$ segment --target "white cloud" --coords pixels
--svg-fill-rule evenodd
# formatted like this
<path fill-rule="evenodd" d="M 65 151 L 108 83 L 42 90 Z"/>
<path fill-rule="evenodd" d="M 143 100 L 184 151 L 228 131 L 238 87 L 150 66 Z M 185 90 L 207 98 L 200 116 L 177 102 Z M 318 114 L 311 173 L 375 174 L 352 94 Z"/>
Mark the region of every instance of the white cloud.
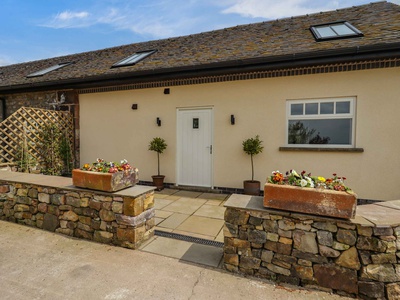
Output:
<path fill-rule="evenodd" d="M 45 27 L 56 28 L 73 28 L 86 27 L 92 25 L 96 22 L 90 17 L 90 13 L 85 11 L 73 12 L 68 10 L 57 14 L 52 17 L 52 18 L 48 21 L 41 25 Z"/>
<path fill-rule="evenodd" d="M 13 64 L 14 63 L 16 62 L 14 61 L 9 58 L 4 56 L 0 56 L 0 66 L 4 66 Z"/>
<path fill-rule="evenodd" d="M 392 1 L 388 1 L 399 5 L 400 5 L 400 0 L 390 0 Z"/>
<path fill-rule="evenodd" d="M 310 0 L 283 0 L 279 1 L 273 0 L 233 0 L 229 7 L 222 11 L 227 14 L 234 13 L 247 17 L 252 17 L 254 18 L 258 17 L 272 19 L 294 16 L 323 11 L 337 9 L 339 5 L 338 1 L 323 1 L 322 4 L 318 2 Z"/>

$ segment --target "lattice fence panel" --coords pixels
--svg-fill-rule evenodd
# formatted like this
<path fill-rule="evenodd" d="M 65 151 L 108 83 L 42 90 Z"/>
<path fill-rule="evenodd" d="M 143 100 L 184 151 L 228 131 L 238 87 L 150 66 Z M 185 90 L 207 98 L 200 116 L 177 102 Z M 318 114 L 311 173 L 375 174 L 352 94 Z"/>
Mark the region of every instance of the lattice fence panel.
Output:
<path fill-rule="evenodd" d="M 42 141 L 38 133 L 44 124 L 55 124 L 64 134 L 73 149 L 74 141 L 74 134 L 73 117 L 70 112 L 49 110 L 33 108 L 22 107 L 2 122 L 0 124 L 0 163 L 14 163 L 16 155 L 23 149 L 28 149 L 30 155 L 38 161 L 40 160 L 40 151 L 39 146 Z"/>

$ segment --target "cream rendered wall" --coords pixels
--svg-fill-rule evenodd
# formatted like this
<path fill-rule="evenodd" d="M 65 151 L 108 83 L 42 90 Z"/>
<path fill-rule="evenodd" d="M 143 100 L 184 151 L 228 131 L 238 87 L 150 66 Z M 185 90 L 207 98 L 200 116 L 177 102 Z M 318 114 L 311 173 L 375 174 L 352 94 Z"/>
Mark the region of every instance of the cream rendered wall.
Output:
<path fill-rule="evenodd" d="M 80 94 L 81 138 L 81 162 L 92 162 L 98 157 L 110 160 L 127 159 L 139 168 L 141 180 L 150 181 L 157 170 L 155 153 L 147 150 L 149 141 L 157 135 L 166 139 L 169 147 L 161 157 L 161 173 L 167 176 L 165 182 L 176 183 L 176 108 L 199 107 L 212 107 L 214 111 L 214 186 L 242 188 L 242 180 L 251 179 L 250 157 L 243 153 L 241 144 L 244 139 L 258 134 L 264 142 L 264 152 L 255 157 L 255 179 L 265 182 L 266 177 L 274 170 L 286 171 L 290 169 L 303 170 L 327 177 L 334 173 L 348 178 L 347 182 L 362 199 L 400 199 L 399 179 L 400 175 L 400 135 L 397 131 L 397 123 L 400 116 L 400 68 L 384 69 L 287 77 L 171 87 L 171 95 L 163 95 L 163 88 L 146 89 L 88 94 Z M 292 99 L 343 97 L 353 96 L 357 97 L 356 118 L 356 147 L 364 148 L 364 153 L 330 152 L 287 152 L 279 151 L 279 146 L 285 146 L 286 101 Z M 236 122 L 235 126 L 230 124 L 230 114 L 235 114 Z M 155 122 L 157 117 L 161 118 L 162 126 L 158 127 Z M 138 110 L 131 110 L 132 103 L 138 104 Z"/>

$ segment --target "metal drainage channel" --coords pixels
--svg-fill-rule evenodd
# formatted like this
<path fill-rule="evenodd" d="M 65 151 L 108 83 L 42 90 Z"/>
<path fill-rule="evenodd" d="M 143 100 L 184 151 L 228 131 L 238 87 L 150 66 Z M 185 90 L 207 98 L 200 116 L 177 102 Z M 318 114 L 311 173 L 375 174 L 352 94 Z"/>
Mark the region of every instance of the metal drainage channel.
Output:
<path fill-rule="evenodd" d="M 180 234 L 167 232 L 156 230 L 155 231 L 155 235 L 158 236 L 175 239 L 194 243 L 200 244 L 213 246 L 221 248 L 223 248 L 224 244 L 225 243 L 214 241 L 208 240 L 200 238 L 193 237 Z"/>

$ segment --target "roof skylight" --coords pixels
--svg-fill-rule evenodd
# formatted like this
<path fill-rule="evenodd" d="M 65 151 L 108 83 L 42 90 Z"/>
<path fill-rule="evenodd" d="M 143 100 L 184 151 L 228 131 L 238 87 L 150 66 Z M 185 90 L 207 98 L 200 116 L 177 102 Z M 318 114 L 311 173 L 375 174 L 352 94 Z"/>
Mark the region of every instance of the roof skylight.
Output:
<path fill-rule="evenodd" d="M 118 67 L 129 66 L 133 65 L 147 57 L 156 52 L 156 50 L 148 50 L 150 51 L 145 51 L 137 52 L 134 54 L 112 65 L 113 68 Z"/>
<path fill-rule="evenodd" d="M 69 65 L 73 63 L 71 62 L 64 62 L 66 63 L 61 63 L 41 70 L 27 75 L 28 78 L 33 77 L 42 76 L 48 73 L 61 68 Z"/>
<path fill-rule="evenodd" d="M 358 29 L 347 22 L 338 22 L 334 23 L 324 24 L 312 26 L 311 25 L 310 29 L 314 36 L 317 41 L 336 39 L 354 37 L 363 36 L 362 32 L 358 30 Z"/>

